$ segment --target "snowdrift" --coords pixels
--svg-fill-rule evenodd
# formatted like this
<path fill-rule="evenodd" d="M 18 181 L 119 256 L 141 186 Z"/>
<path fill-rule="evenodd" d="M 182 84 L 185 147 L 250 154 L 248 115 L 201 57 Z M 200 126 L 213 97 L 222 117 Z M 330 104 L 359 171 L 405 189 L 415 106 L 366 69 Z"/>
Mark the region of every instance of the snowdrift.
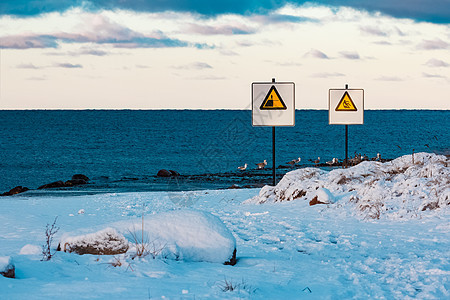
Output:
<path fill-rule="evenodd" d="M 262 188 L 258 195 L 244 203 L 258 203 L 277 202 L 298 200 L 339 205 L 354 205 L 355 212 L 364 218 L 378 219 L 384 216 L 390 218 L 412 217 L 417 216 L 426 211 L 434 211 L 448 208 L 450 201 L 450 181 L 449 158 L 445 156 L 427 153 L 417 153 L 413 155 L 406 155 L 385 163 L 370 161 L 363 162 L 351 168 L 328 171 L 315 168 L 304 168 L 287 173 L 276 186 L 266 186 Z"/>
<path fill-rule="evenodd" d="M 188 261 L 199 261 L 234 264 L 236 252 L 236 241 L 232 234 L 219 218 L 209 213 L 195 210 L 184 209 L 165 212 L 147 216 L 143 219 L 138 219 L 108 224 L 106 228 L 94 233 L 73 235 L 74 234 L 64 234 L 60 242 L 60 250 L 82 254 L 116 254 L 128 252 L 132 257 L 149 255 L 154 258 L 159 257 L 170 259 Z"/>

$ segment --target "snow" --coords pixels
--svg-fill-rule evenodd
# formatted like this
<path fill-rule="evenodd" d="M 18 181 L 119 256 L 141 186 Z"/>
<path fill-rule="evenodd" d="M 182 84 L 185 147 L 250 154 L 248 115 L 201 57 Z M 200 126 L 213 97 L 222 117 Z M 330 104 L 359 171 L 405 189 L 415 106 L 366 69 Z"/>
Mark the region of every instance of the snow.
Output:
<path fill-rule="evenodd" d="M 20 249 L 19 255 L 32 255 L 41 254 L 42 252 L 42 247 L 35 245 L 28 244 L 24 246 Z"/>
<path fill-rule="evenodd" d="M 136 244 L 145 246 L 151 255 L 177 260 L 192 261 L 201 261 L 223 263 L 230 260 L 236 245 L 235 238 L 218 217 L 214 216 L 209 213 L 190 209 L 179 209 L 147 216 L 142 220 L 137 218 L 107 225 L 111 226 L 94 233 L 73 236 L 69 233 L 64 234 L 60 241 L 61 248 L 69 252 L 77 248 L 92 248 L 104 254 L 106 250 L 114 252 L 120 251 L 126 248 L 130 248 L 136 253 Z"/>
<path fill-rule="evenodd" d="M 16 279 L 0 277 L 0 295 L 6 299 L 26 299 L 31 295 L 38 299 L 68 298 L 133 299 L 347 299 L 450 299 L 450 266 L 449 161 L 446 157 L 425 153 L 414 154 L 414 165 L 410 154 L 387 163 L 366 162 L 352 168 L 327 171 L 311 168 L 289 172 L 275 188 L 267 186 L 261 189 L 173 192 L 117 193 L 94 195 L 57 197 L 51 196 L 30 197 L 25 194 L 1 198 L 0 206 L 0 257 L 12 259 L 16 268 Z M 45 241 L 45 226 L 58 216 L 57 225 L 60 229 L 54 240 L 53 250 L 64 237 L 86 236 L 110 227 L 129 240 L 128 228 L 140 229 L 144 212 L 144 232 L 167 240 L 167 246 L 187 260 L 164 256 L 132 258 L 132 248 L 127 253 L 116 255 L 79 255 L 72 253 L 57 252 L 49 261 L 41 261 L 42 253 L 18 254 L 28 245 L 43 245 Z M 235 266 L 195 260 L 206 240 L 206 224 L 219 233 L 211 241 L 233 246 L 227 232 L 231 232 L 236 246 L 238 262 Z M 329 204 L 308 205 L 315 195 Z M 181 225 L 177 234 L 171 220 Z M 74 215 L 82 206 L 87 213 Z M 181 197 L 190 198 L 189 202 L 176 201 Z"/>
<path fill-rule="evenodd" d="M 310 201 L 317 197 L 320 202 L 327 203 L 339 202 L 339 206 L 334 206 L 333 208 L 350 205 L 353 213 L 363 218 L 370 218 L 374 219 L 385 218 L 395 219 L 417 217 L 428 215 L 427 210 L 446 210 L 450 204 L 450 170 L 448 166 L 450 161 L 447 157 L 428 153 L 416 153 L 414 157 L 414 163 L 411 155 L 407 155 L 386 163 L 372 162 L 366 161 L 347 169 L 336 169 L 329 172 L 314 168 L 299 169 L 286 174 L 275 187 L 266 185 L 258 194 L 246 203 L 256 203 L 277 202 L 298 200 Z"/>
<path fill-rule="evenodd" d="M 11 264 L 11 257 L 7 256 L 0 256 L 0 272 L 2 272 L 6 270 Z"/>

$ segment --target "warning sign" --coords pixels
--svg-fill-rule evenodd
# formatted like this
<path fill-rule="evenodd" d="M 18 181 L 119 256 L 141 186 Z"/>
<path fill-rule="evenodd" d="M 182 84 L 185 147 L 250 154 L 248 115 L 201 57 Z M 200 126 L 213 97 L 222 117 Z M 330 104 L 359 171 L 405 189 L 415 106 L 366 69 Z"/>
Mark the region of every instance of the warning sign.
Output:
<path fill-rule="evenodd" d="M 329 89 L 329 101 L 328 105 L 329 113 L 329 124 L 341 124 L 345 125 L 360 124 L 364 124 L 364 89 Z"/>
<path fill-rule="evenodd" d="M 295 84 L 292 82 L 252 82 L 252 126 L 295 126 Z"/>
<path fill-rule="evenodd" d="M 357 111 L 357 109 L 353 101 L 347 91 L 346 91 L 340 101 L 338 105 L 336 106 L 335 111 Z"/>
<path fill-rule="evenodd" d="M 285 110 L 288 108 L 287 107 L 282 99 L 275 86 L 273 84 L 266 96 L 260 107 L 261 110 Z"/>

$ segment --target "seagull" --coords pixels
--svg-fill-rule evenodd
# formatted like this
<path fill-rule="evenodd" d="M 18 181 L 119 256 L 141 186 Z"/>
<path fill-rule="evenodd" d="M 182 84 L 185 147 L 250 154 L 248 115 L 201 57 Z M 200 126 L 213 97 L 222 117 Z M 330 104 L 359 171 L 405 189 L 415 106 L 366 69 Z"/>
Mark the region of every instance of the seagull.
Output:
<path fill-rule="evenodd" d="M 288 164 L 292 167 L 295 167 L 293 166 L 301 161 L 301 159 L 299 156 L 298 159 L 294 159 L 286 163 Z"/>
<path fill-rule="evenodd" d="M 320 157 L 318 157 L 318 159 L 314 161 L 315 164 L 319 164 L 320 162 Z"/>
<path fill-rule="evenodd" d="M 337 158 L 333 158 L 332 161 L 325 162 L 329 165 L 333 165 L 337 163 L 338 163 L 338 159 Z"/>
<path fill-rule="evenodd" d="M 244 166 L 239 166 L 238 169 L 242 171 L 246 170 L 247 166 L 248 166 L 246 162 Z"/>
<path fill-rule="evenodd" d="M 267 161 L 265 159 L 264 162 L 255 164 L 257 165 L 257 169 L 265 169 L 263 168 L 267 165 Z"/>
<path fill-rule="evenodd" d="M 371 160 L 380 161 L 381 159 L 381 154 L 379 153 L 378 152 L 376 158 L 374 158 Z"/>

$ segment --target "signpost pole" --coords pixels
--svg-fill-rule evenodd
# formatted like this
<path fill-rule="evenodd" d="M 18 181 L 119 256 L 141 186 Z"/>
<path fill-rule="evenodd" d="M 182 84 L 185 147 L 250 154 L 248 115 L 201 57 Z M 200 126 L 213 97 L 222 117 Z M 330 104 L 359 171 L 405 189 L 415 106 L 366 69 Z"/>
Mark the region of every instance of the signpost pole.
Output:
<path fill-rule="evenodd" d="M 276 170 L 275 153 L 275 126 L 273 126 L 272 129 L 272 158 L 273 164 L 272 168 L 273 180 L 273 186 L 277 185 L 276 184 Z M 272 78 L 272 83 L 275 83 L 275 78 Z"/>
<path fill-rule="evenodd" d="M 346 169 L 348 166 L 348 126 L 346 123 L 345 128 L 345 162 L 344 164 Z M 346 91 L 348 88 L 348 84 L 346 84 L 345 87 Z"/>

